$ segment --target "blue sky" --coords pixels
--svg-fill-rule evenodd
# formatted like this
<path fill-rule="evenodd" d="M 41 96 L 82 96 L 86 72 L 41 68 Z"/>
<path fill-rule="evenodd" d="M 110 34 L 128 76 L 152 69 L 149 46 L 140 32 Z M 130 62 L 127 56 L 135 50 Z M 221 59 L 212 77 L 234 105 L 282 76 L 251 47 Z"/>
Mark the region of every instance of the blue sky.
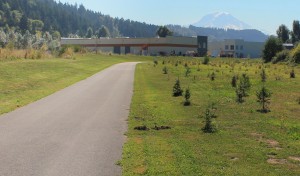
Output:
<path fill-rule="evenodd" d="M 300 0 L 97 0 L 56 0 L 63 3 L 76 4 L 83 4 L 86 8 L 106 14 L 115 17 L 123 18 L 143 22 L 159 25 L 176 24 L 187 26 L 200 20 L 205 15 L 216 12 L 227 12 L 256 29 L 267 31 L 271 34 L 275 34 L 279 25 L 284 24 L 288 26 L 291 30 L 293 20 L 300 20 L 300 12 L 299 8 L 300 4 Z"/>

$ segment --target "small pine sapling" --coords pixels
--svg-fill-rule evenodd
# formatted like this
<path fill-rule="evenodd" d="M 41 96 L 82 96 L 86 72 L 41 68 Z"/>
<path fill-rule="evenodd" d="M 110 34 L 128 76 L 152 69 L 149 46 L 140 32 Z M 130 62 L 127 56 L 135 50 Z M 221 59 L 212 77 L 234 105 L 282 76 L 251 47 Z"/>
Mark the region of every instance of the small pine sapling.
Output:
<path fill-rule="evenodd" d="M 181 88 L 179 79 L 177 79 L 173 87 L 173 96 L 176 97 L 182 96 L 183 90 Z"/>
<path fill-rule="evenodd" d="M 203 61 L 202 64 L 207 65 L 209 64 L 210 58 L 207 56 L 205 56 Z"/>
<path fill-rule="evenodd" d="M 190 90 L 188 87 L 185 92 L 185 96 L 184 94 L 185 99 L 184 106 L 190 106 L 191 105 L 190 98 L 191 97 Z"/>
<path fill-rule="evenodd" d="M 156 60 L 154 60 L 154 66 L 155 68 L 158 64 L 158 61 Z"/>
<path fill-rule="evenodd" d="M 296 78 L 295 72 L 294 69 L 290 72 L 290 78 Z"/>
<path fill-rule="evenodd" d="M 197 70 L 198 72 L 201 71 L 200 68 L 200 63 L 198 63 L 198 67 Z"/>
<path fill-rule="evenodd" d="M 214 81 L 216 77 L 215 73 L 213 72 L 210 76 L 211 81 Z"/>
<path fill-rule="evenodd" d="M 261 104 L 262 108 L 261 108 L 260 112 L 265 113 L 269 112 L 270 111 L 268 107 L 268 106 L 270 103 L 271 92 L 266 88 L 265 87 L 264 85 L 261 90 L 257 91 L 256 96 L 257 94 L 257 99 L 258 99 L 257 101 Z"/>
<path fill-rule="evenodd" d="M 168 74 L 168 69 L 165 65 L 163 69 L 163 74 Z"/>
<path fill-rule="evenodd" d="M 251 87 L 251 85 L 249 76 L 246 75 L 248 74 L 243 74 L 241 79 L 240 80 L 239 88 L 242 92 L 243 97 L 247 97 L 248 95 L 248 93 Z"/>
<path fill-rule="evenodd" d="M 211 112 L 209 108 L 207 108 L 204 115 L 205 119 L 205 125 L 202 129 L 203 132 L 206 133 L 215 133 L 217 130 L 216 126 L 213 124 L 212 120 L 214 115 Z"/>
<path fill-rule="evenodd" d="M 235 94 L 236 92 L 236 101 L 239 103 L 243 103 L 244 101 L 244 92 L 239 85 L 236 89 Z"/>
<path fill-rule="evenodd" d="M 236 88 L 237 86 L 237 80 L 238 78 L 235 74 L 232 78 L 231 83 L 232 87 Z"/>
<path fill-rule="evenodd" d="M 265 70 L 266 69 L 262 69 L 260 76 L 261 76 L 261 80 L 262 82 L 266 82 L 267 76 Z"/>
<path fill-rule="evenodd" d="M 191 69 L 188 67 L 186 67 L 185 76 L 188 77 L 189 77 L 191 73 Z"/>

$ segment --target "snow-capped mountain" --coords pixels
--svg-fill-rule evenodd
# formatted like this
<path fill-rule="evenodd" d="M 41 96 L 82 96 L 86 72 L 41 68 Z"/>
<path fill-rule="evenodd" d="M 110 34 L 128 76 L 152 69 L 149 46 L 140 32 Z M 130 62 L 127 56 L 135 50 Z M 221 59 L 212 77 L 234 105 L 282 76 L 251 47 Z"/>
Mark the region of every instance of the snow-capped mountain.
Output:
<path fill-rule="evenodd" d="M 242 29 L 251 29 L 251 26 L 240 20 L 236 18 L 230 14 L 226 12 L 218 12 L 204 16 L 201 20 L 194 24 L 192 24 L 193 26 L 200 27 L 201 27 L 222 28 L 227 29 L 244 30 Z"/>

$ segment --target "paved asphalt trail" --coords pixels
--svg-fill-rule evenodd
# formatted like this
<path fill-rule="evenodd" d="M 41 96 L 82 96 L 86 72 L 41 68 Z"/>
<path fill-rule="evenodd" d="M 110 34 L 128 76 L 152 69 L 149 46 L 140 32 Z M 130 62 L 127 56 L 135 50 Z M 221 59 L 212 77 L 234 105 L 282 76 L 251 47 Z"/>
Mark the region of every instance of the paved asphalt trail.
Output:
<path fill-rule="evenodd" d="M 121 159 L 122 150 L 122 146 L 125 140 L 124 134 L 127 128 L 126 120 L 128 116 L 132 94 L 133 87 L 134 73 L 136 63 L 121 63 L 113 66 L 89 78 L 38 101 L 10 113 L 0 116 L 0 176 L 110 176 L 121 175 L 121 168 L 114 163 Z"/>

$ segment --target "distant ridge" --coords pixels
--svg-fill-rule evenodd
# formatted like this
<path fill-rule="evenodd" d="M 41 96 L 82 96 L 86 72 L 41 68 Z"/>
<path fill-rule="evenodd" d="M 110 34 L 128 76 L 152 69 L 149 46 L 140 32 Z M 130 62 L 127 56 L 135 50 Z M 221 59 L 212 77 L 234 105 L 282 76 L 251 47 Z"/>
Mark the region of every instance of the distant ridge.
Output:
<path fill-rule="evenodd" d="M 212 28 L 196 27 L 191 25 L 188 27 L 184 27 L 177 25 L 168 25 L 168 26 L 176 35 L 185 36 L 194 36 L 201 35 L 208 36 L 209 41 L 221 41 L 225 39 L 242 39 L 246 41 L 255 42 L 265 42 L 268 37 L 269 36 L 265 34 L 258 30 L 252 29 L 239 30 L 229 29 Z"/>

